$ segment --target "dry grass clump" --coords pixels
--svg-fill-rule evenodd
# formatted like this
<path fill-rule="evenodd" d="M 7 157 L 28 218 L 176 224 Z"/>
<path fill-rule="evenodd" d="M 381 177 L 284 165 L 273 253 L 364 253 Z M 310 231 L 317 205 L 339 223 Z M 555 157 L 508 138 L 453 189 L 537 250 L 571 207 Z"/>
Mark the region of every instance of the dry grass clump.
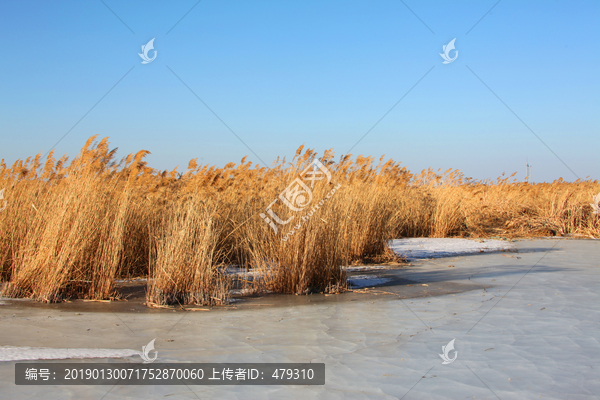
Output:
<path fill-rule="evenodd" d="M 153 170 L 142 159 L 149 153 L 143 150 L 115 163 L 116 149 L 109 151 L 107 138 L 97 143 L 92 136 L 71 164 L 65 156 L 56 162 L 51 153 L 43 166 L 39 156 L 15 162 L 11 168 L 0 162 L 0 189 L 5 188 L 6 209 L 0 212 L 0 281 L 6 282 L 2 295 L 53 302 L 69 298 L 107 299 L 114 295 L 114 280 L 127 277 L 148 276 L 147 301 L 151 304 L 226 304 L 234 277 L 223 272 L 226 265 L 236 265 L 254 273 L 242 280 L 251 290 L 284 293 L 336 292 L 345 290 L 346 278 L 342 266 L 360 262 L 393 258 L 385 244 L 391 239 L 401 237 L 465 237 L 575 235 L 600 238 L 600 216 L 592 213 L 591 198 L 600 191 L 599 181 L 565 182 L 561 179 L 551 183 L 527 184 L 504 176 L 495 181 L 471 181 L 455 170 L 436 172 L 428 170 L 415 176 L 395 161 L 347 155 L 335 162 L 331 150 L 319 157 L 314 151 L 300 147 L 292 161 L 278 160 L 268 169 L 243 160 L 239 165 L 232 163 L 220 168 L 190 162 L 186 172 Z M 318 163 L 329 172 L 317 180 L 307 179 Z M 272 217 L 267 208 L 283 222 L 270 225 L 260 215 Z"/>
<path fill-rule="evenodd" d="M 219 203 L 209 198 L 204 198 L 197 193 L 177 200 L 165 207 L 161 214 L 161 218 L 154 223 L 150 231 L 151 243 L 151 254 L 149 266 L 149 280 L 147 298 L 149 302 L 161 305 L 178 303 L 185 304 L 220 305 L 227 303 L 229 282 L 217 265 L 219 249 L 219 233 L 223 228 L 223 218 L 219 213 Z"/>
<path fill-rule="evenodd" d="M 452 169 L 440 174 L 428 170 L 413 178 L 408 188 L 398 200 L 395 237 L 485 237 L 498 236 L 518 238 L 523 237 L 573 235 L 594 238 L 600 237 L 600 215 L 593 214 L 590 202 L 594 194 L 600 192 L 600 183 L 596 181 L 578 181 L 571 183 L 559 179 L 551 183 L 543 183 L 533 184 L 515 181 L 512 176 L 499 178 L 495 181 L 472 181 L 466 178 L 458 171 Z"/>
<path fill-rule="evenodd" d="M 345 286 L 345 276 L 341 267 L 347 260 L 343 238 L 346 222 L 339 218 L 330 218 L 336 209 L 340 209 L 338 198 L 342 196 L 342 191 L 324 202 L 323 198 L 333 189 L 333 185 L 322 182 L 312 190 L 313 201 L 302 211 L 295 213 L 280 204 L 272 209 L 285 221 L 291 219 L 289 224 L 279 225 L 277 233 L 257 215 L 265 210 L 259 202 L 255 202 L 255 209 L 247 213 L 253 214 L 241 228 L 238 235 L 248 255 L 247 266 L 259 272 L 260 280 L 254 280 L 255 289 L 272 291 L 279 293 L 292 293 L 299 294 L 313 292 L 336 291 Z M 276 199 L 279 192 L 285 188 L 285 181 L 280 181 L 281 188 L 274 188 L 271 199 Z M 300 166 L 304 160 L 299 160 Z"/>
<path fill-rule="evenodd" d="M 282 170 L 279 164 L 276 169 L 285 179 L 269 179 L 244 207 L 243 220 L 237 233 L 241 247 L 245 249 L 247 265 L 260 273 L 261 280 L 253 280 L 255 289 L 284 293 L 336 292 L 346 289 L 346 278 L 342 266 L 373 257 L 388 257 L 386 242 L 393 236 L 392 218 L 394 211 L 391 206 L 394 198 L 393 188 L 399 188 L 408 181 L 405 170 L 399 169 L 398 164 L 391 161 L 374 166 L 371 158 L 360 157 L 353 163 L 348 155 L 335 164 L 331 152 L 326 152 L 320 159 L 311 149 L 303 153 L 301 146 L 288 168 Z M 302 174 L 317 161 L 328 166 L 330 177 L 321 176 L 308 193 L 305 189 L 300 192 L 305 198 L 293 204 L 295 210 L 286 205 L 280 196 L 297 179 L 304 180 L 305 184 L 313 184 Z M 255 215 L 265 212 L 265 204 L 286 224 L 274 224 L 277 230 Z"/>
<path fill-rule="evenodd" d="M 109 152 L 106 139 L 90 150 L 91 138 L 68 169 L 64 170 L 62 159 L 55 166 L 51 155 L 44 168 L 44 173 L 38 177 L 36 173 L 37 157 L 30 170 L 23 167 L 12 187 L 23 186 L 20 208 L 12 206 L 7 217 L 16 219 L 8 226 L 19 233 L 9 248 L 2 248 L 3 258 L 7 260 L 2 269 L 3 276 L 10 278 L 4 294 L 15 297 L 30 297 L 40 301 L 55 302 L 71 296 L 87 298 L 107 298 L 111 293 L 114 276 L 121 263 L 123 255 L 123 237 L 129 217 L 128 212 L 137 170 L 144 153 L 138 153 L 134 160 L 117 173 L 117 164 L 109 165 L 116 151 Z"/>

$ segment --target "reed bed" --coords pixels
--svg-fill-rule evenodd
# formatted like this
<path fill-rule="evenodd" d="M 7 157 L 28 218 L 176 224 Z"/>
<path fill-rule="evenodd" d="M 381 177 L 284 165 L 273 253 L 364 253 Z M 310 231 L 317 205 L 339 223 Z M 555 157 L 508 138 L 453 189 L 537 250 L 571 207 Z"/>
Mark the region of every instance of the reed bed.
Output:
<path fill-rule="evenodd" d="M 390 239 L 402 237 L 518 237 L 575 235 L 600 238 L 600 215 L 592 213 L 592 196 L 600 191 L 600 182 L 590 180 L 529 184 L 504 176 L 494 181 L 472 181 L 456 170 L 411 172 L 393 160 L 347 155 L 336 161 L 331 150 L 321 155 L 300 146 L 292 161 L 278 160 L 267 169 L 243 160 L 238 164 L 231 163 L 221 168 L 190 162 L 185 172 L 158 171 L 147 166 L 144 157 L 150 152 L 143 150 L 115 162 L 116 149 L 110 150 L 107 137 L 98 142 L 92 136 L 70 164 L 66 156 L 56 161 L 51 152 L 43 164 L 40 155 L 8 166 L 0 162 L 0 189 L 4 188 L 6 208 L 0 211 L 0 278 L 4 296 L 32 298 L 39 301 L 56 302 L 71 298 L 109 299 L 115 296 L 115 280 L 132 277 L 148 276 L 147 299 L 148 305 L 188 304 L 209 305 L 226 304 L 233 284 L 241 284 L 252 291 L 298 294 L 317 292 L 341 292 L 347 287 L 343 266 L 361 262 L 380 262 L 396 259 L 386 246 Z M 242 279 L 227 273 L 227 266 L 235 265 L 253 273 Z M 318 164 L 329 171 L 319 179 L 309 180 Z M 284 223 L 266 223 L 267 209 Z"/>
<path fill-rule="evenodd" d="M 151 252 L 149 263 L 149 279 L 147 301 L 152 304 L 188 304 L 221 305 L 226 304 L 229 285 L 228 281 L 216 263 L 220 250 L 218 244 L 219 233 L 223 228 L 223 218 L 218 214 L 219 203 L 210 198 L 206 199 L 200 193 L 173 200 L 162 213 L 161 219 L 154 222 L 150 230 Z"/>

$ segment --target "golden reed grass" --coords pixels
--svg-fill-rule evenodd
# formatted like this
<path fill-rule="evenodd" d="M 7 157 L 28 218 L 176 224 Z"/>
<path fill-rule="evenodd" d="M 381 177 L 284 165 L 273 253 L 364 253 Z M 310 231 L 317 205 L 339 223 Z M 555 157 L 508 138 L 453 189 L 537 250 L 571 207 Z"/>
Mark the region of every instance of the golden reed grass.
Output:
<path fill-rule="evenodd" d="M 115 295 L 115 280 L 130 277 L 148 276 L 147 303 L 160 305 L 171 304 L 225 305 L 235 278 L 224 268 L 230 264 L 259 273 L 243 283 L 253 291 L 283 293 L 337 292 L 345 289 L 346 281 L 343 266 L 359 262 L 382 262 L 396 257 L 385 246 L 390 239 L 402 237 L 525 237 L 569 234 L 600 238 L 600 216 L 592 213 L 591 198 L 600 191 L 598 180 L 528 184 L 504 176 L 494 181 L 472 181 L 451 169 L 442 173 L 429 170 L 414 175 L 396 161 L 359 156 L 352 160 L 350 154 L 335 162 L 331 150 L 319 157 L 314 151 L 300 147 L 292 161 L 278 160 L 269 168 L 257 166 L 243 159 L 239 165 L 230 163 L 222 168 L 190 162 L 186 172 L 152 170 L 143 159 L 149 152 L 144 150 L 115 162 L 116 149 L 110 150 L 107 138 L 95 143 L 96 136 L 90 138 L 75 159 L 69 163 L 66 156 L 56 161 L 51 152 L 43 165 L 40 156 L 17 161 L 10 168 L 0 162 L 0 188 L 5 188 L 6 209 L 0 212 L 0 279 L 4 287 L 2 295 L 54 302 L 69 298 L 108 299 Z M 272 210 L 289 224 L 278 226 L 277 233 L 258 215 L 316 159 L 328 167 L 332 181 L 317 182 L 312 191 L 313 200 L 305 210 L 294 212 L 277 201 Z"/>

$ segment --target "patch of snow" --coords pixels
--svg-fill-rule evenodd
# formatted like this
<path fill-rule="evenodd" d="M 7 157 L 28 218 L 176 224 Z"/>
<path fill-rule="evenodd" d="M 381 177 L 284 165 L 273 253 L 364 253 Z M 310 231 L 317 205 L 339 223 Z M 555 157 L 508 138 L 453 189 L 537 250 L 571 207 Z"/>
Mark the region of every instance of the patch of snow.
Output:
<path fill-rule="evenodd" d="M 253 292 L 253 290 L 249 289 L 232 289 L 231 291 L 230 289 L 230 294 L 235 295 L 243 295 L 252 294 Z"/>
<path fill-rule="evenodd" d="M 148 280 L 148 278 L 136 278 L 132 279 L 125 279 L 115 280 L 115 282 L 119 283 L 123 283 L 142 282 L 147 282 Z"/>
<path fill-rule="evenodd" d="M 103 349 L 81 348 L 52 348 L 30 347 L 18 347 L 4 346 L 0 348 L 0 362 L 5 361 L 40 360 L 69 359 L 113 358 L 122 358 L 142 354 L 138 351 L 129 349 Z"/>
<path fill-rule="evenodd" d="M 235 266 L 227 266 L 224 270 L 223 272 L 227 275 L 240 276 L 260 276 L 260 271 L 258 270 L 252 270 L 246 271 L 246 269 Z"/>
<path fill-rule="evenodd" d="M 373 275 L 355 275 L 348 278 L 348 283 L 352 285 L 353 287 L 358 288 L 374 286 L 382 284 L 390 281 L 390 279 L 377 276 Z"/>
<path fill-rule="evenodd" d="M 348 272 L 364 271 L 373 270 L 384 269 L 388 268 L 385 266 L 377 265 L 373 265 L 371 266 L 359 266 L 345 267 L 344 269 Z"/>
<path fill-rule="evenodd" d="M 398 254 L 408 259 L 421 259 L 446 257 L 483 252 L 490 252 L 510 249 L 514 246 L 510 242 L 499 240 L 478 240 L 455 238 L 409 238 L 405 239 L 396 239 L 391 241 L 390 248 Z"/>

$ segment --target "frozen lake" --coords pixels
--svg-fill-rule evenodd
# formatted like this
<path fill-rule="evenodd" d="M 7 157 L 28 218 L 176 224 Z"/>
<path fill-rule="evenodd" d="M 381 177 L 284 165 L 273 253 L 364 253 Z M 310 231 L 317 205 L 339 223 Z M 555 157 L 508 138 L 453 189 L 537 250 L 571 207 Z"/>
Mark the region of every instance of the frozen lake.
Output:
<path fill-rule="evenodd" d="M 88 350 L 91 357 L 124 357 L 119 359 L 101 358 L 95 360 L 140 364 L 141 360 L 135 353 L 155 337 L 159 362 L 318 362 L 326 364 L 326 385 L 316 386 L 14 386 L 14 361 L 0 362 L 0 397 L 10 399 L 32 398 L 141 399 L 249 398 L 406 399 L 486 398 L 517 399 L 596 399 L 599 392 L 600 342 L 600 241 L 542 239 L 502 243 L 512 247 L 512 251 L 485 253 L 474 247 L 472 254 L 461 254 L 425 242 L 420 250 L 430 253 L 412 254 L 412 265 L 381 269 L 356 269 L 353 274 L 380 279 L 371 290 L 369 284 L 354 292 L 340 295 L 266 296 L 249 301 L 243 306 L 200 311 L 145 310 L 124 304 L 88 304 L 84 310 L 65 305 L 26 305 L 24 301 L 3 300 L 0 312 L 0 357 L 25 352 L 58 354 Z M 442 348 L 455 338 L 456 361 L 442 365 Z M 448 258 L 432 254 L 447 251 Z"/>

